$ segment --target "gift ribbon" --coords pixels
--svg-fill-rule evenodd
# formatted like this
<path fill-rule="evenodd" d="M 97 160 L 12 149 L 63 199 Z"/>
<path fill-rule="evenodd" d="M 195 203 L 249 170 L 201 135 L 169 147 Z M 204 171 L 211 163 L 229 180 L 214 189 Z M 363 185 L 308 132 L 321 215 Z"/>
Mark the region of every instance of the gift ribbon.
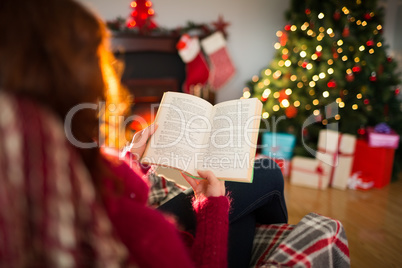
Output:
<path fill-rule="evenodd" d="M 324 170 L 320 162 L 314 171 L 311 170 L 302 168 L 294 167 L 293 166 L 292 171 L 294 170 L 302 172 L 314 174 L 318 174 L 318 188 L 321 189 L 322 189 L 323 179 L 324 174 Z"/>
<path fill-rule="evenodd" d="M 318 152 L 325 154 L 332 154 L 333 158 L 332 164 L 331 167 L 332 167 L 330 177 L 329 185 L 332 185 L 334 176 L 335 168 L 335 164 L 337 156 L 353 157 L 354 155 L 354 153 L 345 153 L 341 152 L 340 147 L 343 135 L 340 133 L 338 138 L 338 142 L 337 146 L 336 151 L 331 153 L 326 151 L 325 148 L 320 147 L 318 148 Z"/>
<path fill-rule="evenodd" d="M 355 190 L 359 188 L 365 190 L 372 188 L 374 185 L 374 181 L 366 182 L 363 181 L 361 177 L 359 177 L 359 174 L 354 173 L 348 180 L 348 188 Z"/>

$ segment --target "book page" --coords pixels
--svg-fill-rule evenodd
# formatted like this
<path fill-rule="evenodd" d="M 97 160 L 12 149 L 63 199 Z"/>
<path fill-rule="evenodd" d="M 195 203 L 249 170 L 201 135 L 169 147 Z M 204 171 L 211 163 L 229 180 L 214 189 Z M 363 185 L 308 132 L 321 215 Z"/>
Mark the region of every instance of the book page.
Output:
<path fill-rule="evenodd" d="M 224 102 L 214 106 L 212 113 L 212 130 L 209 137 L 210 145 L 203 156 L 202 160 L 199 160 L 198 169 L 209 169 L 213 171 L 217 177 L 225 180 L 250 181 L 251 179 L 256 150 L 256 145 L 258 136 L 262 105 L 258 99 L 242 99 Z"/>
<path fill-rule="evenodd" d="M 141 162 L 145 163 L 171 167 L 185 171 L 193 175 L 197 175 L 195 171 L 196 167 L 194 157 L 197 152 L 208 147 L 208 143 L 205 139 L 205 134 L 211 131 L 210 117 L 212 105 L 204 99 L 189 94 L 174 92 L 166 92 L 163 97 L 156 116 L 155 121 L 158 125 L 157 130 L 151 138 L 148 145 Z"/>

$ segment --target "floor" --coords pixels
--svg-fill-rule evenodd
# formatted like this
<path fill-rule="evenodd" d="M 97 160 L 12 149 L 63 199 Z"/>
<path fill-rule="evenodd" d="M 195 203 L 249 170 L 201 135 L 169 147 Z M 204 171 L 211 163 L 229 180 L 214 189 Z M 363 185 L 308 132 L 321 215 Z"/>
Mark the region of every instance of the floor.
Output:
<path fill-rule="evenodd" d="M 318 190 L 290 185 L 286 179 L 285 188 L 285 197 L 287 202 L 289 217 L 289 223 L 296 224 L 305 215 L 310 212 L 315 212 L 341 221 L 345 229 L 349 244 L 351 263 L 351 267 L 402 267 L 402 175 L 398 180 L 381 189 L 373 189 L 365 191 L 345 190 L 345 191 L 334 189 Z"/>

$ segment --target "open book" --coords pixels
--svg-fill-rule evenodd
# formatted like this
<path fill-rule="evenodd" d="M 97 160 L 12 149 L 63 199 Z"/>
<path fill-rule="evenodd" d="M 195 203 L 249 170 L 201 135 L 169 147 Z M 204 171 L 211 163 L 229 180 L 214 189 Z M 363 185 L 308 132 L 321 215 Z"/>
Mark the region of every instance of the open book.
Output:
<path fill-rule="evenodd" d="M 252 182 L 253 167 L 256 151 L 256 146 L 261 118 L 262 104 L 257 98 L 232 100 L 220 103 L 214 106 L 204 99 L 189 94 L 174 92 L 165 92 L 155 118 L 158 128 L 149 141 L 141 161 L 145 164 L 153 164 L 178 169 L 191 176 L 197 177 L 197 170 L 211 170 L 219 179 L 244 182 Z"/>

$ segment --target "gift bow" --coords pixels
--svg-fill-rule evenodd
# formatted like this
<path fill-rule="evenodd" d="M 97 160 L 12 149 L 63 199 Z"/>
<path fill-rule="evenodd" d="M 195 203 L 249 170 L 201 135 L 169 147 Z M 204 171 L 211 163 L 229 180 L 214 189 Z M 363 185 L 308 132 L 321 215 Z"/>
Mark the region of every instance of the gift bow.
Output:
<path fill-rule="evenodd" d="M 348 188 L 351 189 L 355 190 L 358 189 L 362 189 L 366 190 L 372 188 L 374 185 L 374 181 L 372 181 L 364 182 L 363 177 L 360 172 L 356 172 L 351 176 L 349 177 L 348 182 Z"/>
<path fill-rule="evenodd" d="M 374 132 L 379 133 L 389 134 L 391 133 L 391 129 L 390 126 L 385 123 L 381 123 L 377 124 L 374 128 Z"/>

